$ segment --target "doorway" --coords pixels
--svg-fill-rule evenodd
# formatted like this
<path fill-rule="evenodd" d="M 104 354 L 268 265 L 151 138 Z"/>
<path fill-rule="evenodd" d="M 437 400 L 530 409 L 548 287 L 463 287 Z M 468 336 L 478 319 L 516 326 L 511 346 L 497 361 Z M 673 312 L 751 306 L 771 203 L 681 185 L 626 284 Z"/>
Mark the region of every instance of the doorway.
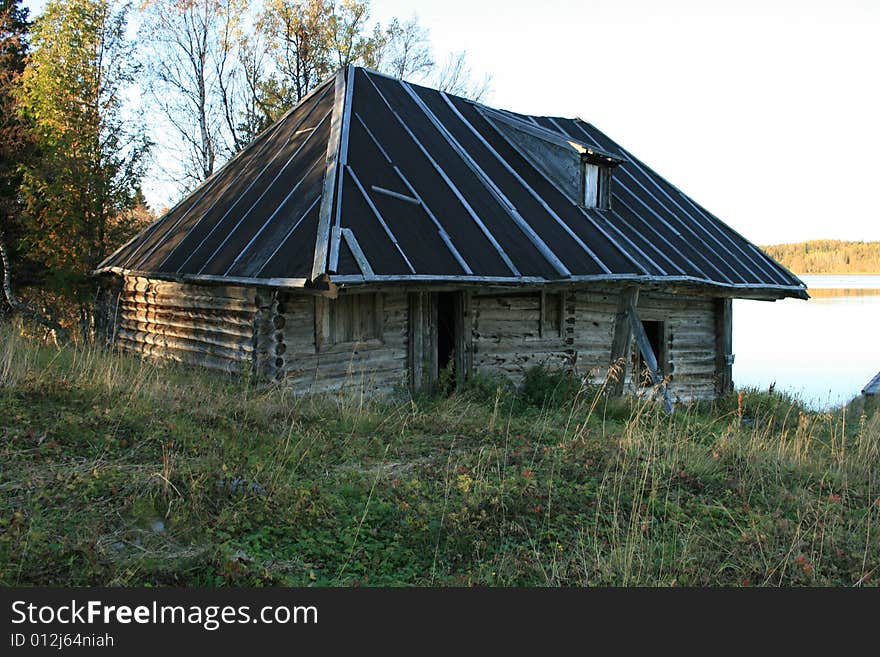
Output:
<path fill-rule="evenodd" d="M 667 358 L 665 322 L 659 321 L 643 321 L 641 323 L 656 360 L 660 376 L 664 377 L 667 373 Z M 648 364 L 637 345 L 633 351 L 635 355 L 633 373 L 636 378 L 637 387 L 652 386 Z"/>
<path fill-rule="evenodd" d="M 409 313 L 408 346 L 410 381 L 413 392 L 451 392 L 464 381 L 469 369 L 470 330 L 467 316 L 465 292 L 414 292 L 409 294 Z"/>
<path fill-rule="evenodd" d="M 449 292 L 437 293 L 437 379 L 441 393 L 450 393 L 455 388 L 456 378 L 456 345 L 460 342 L 457 329 L 460 322 L 456 322 L 456 315 L 459 293 Z"/>

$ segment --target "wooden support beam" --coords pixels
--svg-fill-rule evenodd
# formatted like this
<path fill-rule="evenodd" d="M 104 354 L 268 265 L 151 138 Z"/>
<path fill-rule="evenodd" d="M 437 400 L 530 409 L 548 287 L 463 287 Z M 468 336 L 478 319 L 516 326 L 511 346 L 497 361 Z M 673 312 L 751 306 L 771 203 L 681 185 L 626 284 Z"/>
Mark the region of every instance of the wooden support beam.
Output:
<path fill-rule="evenodd" d="M 610 366 L 617 368 L 616 378 L 609 383 L 608 390 L 612 396 L 620 396 L 623 392 L 626 377 L 629 358 L 629 352 L 632 335 L 631 325 L 627 313 L 627 307 L 636 305 L 638 301 L 639 289 L 634 286 L 623 288 L 619 297 L 617 311 L 615 318 L 610 360 Z"/>
<path fill-rule="evenodd" d="M 374 277 L 374 272 L 361 247 L 356 237 L 351 229 L 342 227 L 341 232 L 345 241 L 365 279 L 369 279 Z"/>
<path fill-rule="evenodd" d="M 323 297 L 314 297 L 314 304 L 315 336 L 315 352 L 320 352 L 328 346 L 330 342 L 330 310 L 329 305 L 332 301 Z"/>
<path fill-rule="evenodd" d="M 435 391 L 439 380 L 438 351 L 438 292 L 424 293 L 423 309 L 424 331 L 424 353 L 426 390 Z"/>
<path fill-rule="evenodd" d="M 732 352 L 732 298 L 720 298 L 715 300 L 716 370 L 716 393 L 721 395 L 733 392 L 732 366 L 734 361 L 734 356 Z"/>
<path fill-rule="evenodd" d="M 410 377 L 410 385 L 413 393 L 432 391 L 438 379 L 437 356 L 437 293 L 427 292 L 409 293 L 408 314 L 408 350 Z"/>
<path fill-rule="evenodd" d="M 626 312 L 634 338 L 648 367 L 651 378 L 653 384 L 659 388 L 663 399 L 664 408 L 668 414 L 673 412 L 673 405 L 666 386 L 662 373 L 659 368 L 657 358 L 650 343 L 649 339 L 634 304 L 630 303 L 627 307 Z"/>
<path fill-rule="evenodd" d="M 539 337 L 545 337 L 546 328 L 545 324 L 547 299 L 546 296 L 546 291 L 542 288 L 540 292 L 539 315 Z"/>
<path fill-rule="evenodd" d="M 472 332 L 470 306 L 470 291 L 457 292 L 454 298 L 454 330 L 456 342 L 455 347 L 455 362 L 456 386 L 461 387 L 469 376 L 472 363 Z"/>

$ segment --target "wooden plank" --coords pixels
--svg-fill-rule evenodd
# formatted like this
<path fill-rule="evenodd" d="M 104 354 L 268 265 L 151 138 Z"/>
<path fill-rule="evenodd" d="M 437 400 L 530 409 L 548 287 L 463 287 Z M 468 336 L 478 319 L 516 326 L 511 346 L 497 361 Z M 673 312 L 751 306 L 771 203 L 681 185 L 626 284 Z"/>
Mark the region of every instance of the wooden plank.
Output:
<path fill-rule="evenodd" d="M 634 303 L 629 303 L 626 309 L 626 313 L 630 324 L 631 330 L 648 367 L 653 384 L 659 388 L 663 398 L 664 407 L 667 413 L 673 412 L 673 406 L 655 355 L 641 320 L 636 310 Z"/>
<path fill-rule="evenodd" d="M 454 311 L 454 328 L 455 344 L 454 348 L 455 360 L 456 386 L 462 386 L 470 374 L 470 356 L 472 345 L 472 332 L 470 324 L 470 314 L 468 306 L 467 292 L 460 292 L 455 294 L 453 305 Z"/>
<path fill-rule="evenodd" d="M 422 391 L 423 369 L 423 345 L 424 335 L 423 331 L 422 308 L 423 293 L 416 292 L 409 294 L 409 321 L 408 350 L 410 377 L 410 386 L 414 394 Z"/>
<path fill-rule="evenodd" d="M 202 340 L 174 337 L 120 327 L 119 336 L 124 338 L 131 342 L 149 345 L 154 350 L 177 350 L 217 357 L 217 356 L 237 361 L 250 361 L 251 350 L 240 347 L 232 347 L 210 344 Z"/>
<path fill-rule="evenodd" d="M 416 205 L 421 205 L 421 200 L 417 198 L 396 192 L 376 185 L 372 185 L 371 190 L 378 193 L 406 202 Z"/>
<path fill-rule="evenodd" d="M 619 295 L 617 311 L 615 315 L 609 366 L 619 368 L 616 379 L 610 382 L 608 389 L 611 396 L 618 396 L 622 394 L 626 377 L 629 358 L 629 351 L 632 335 L 632 328 L 627 313 L 628 308 L 635 305 L 638 301 L 639 291 L 637 287 L 631 286 L 623 289 Z"/>
<path fill-rule="evenodd" d="M 734 357 L 732 351 L 732 300 L 728 298 L 720 298 L 715 301 L 715 339 L 716 361 L 715 369 L 716 381 L 716 393 L 722 395 L 733 391 L 732 367 Z"/>
<path fill-rule="evenodd" d="M 341 124 L 338 166 L 344 169 L 348 161 L 349 133 L 351 121 L 352 101 L 355 82 L 355 70 L 353 65 L 347 66 L 345 96 Z M 333 226 L 335 230 L 331 234 L 331 244 L 328 270 L 335 272 L 338 267 L 339 251 L 341 235 L 338 230 L 341 226 L 342 200 L 344 188 L 342 175 L 338 175 L 336 183 L 337 190 L 336 195 L 336 211 Z"/>
<path fill-rule="evenodd" d="M 168 295 L 157 295 L 141 293 L 133 294 L 125 292 L 122 296 L 123 303 L 145 304 L 152 307 L 159 307 L 174 308 L 182 310 L 202 310 L 244 313 L 250 316 L 254 311 L 254 303 L 250 301 L 242 301 L 219 298 L 203 297 L 196 298 L 192 297 Z"/>
<path fill-rule="evenodd" d="M 173 351 L 159 347 L 155 347 L 138 342 L 131 342 L 124 336 L 119 336 L 118 346 L 125 351 L 143 357 L 157 358 L 201 366 L 206 368 L 228 372 L 236 372 L 241 369 L 242 361 L 236 360 L 230 360 L 220 357 L 211 356 L 202 352 L 192 351 Z"/>
<path fill-rule="evenodd" d="M 539 294 L 539 326 L 538 328 L 539 336 L 543 338 L 547 329 L 545 324 L 546 316 L 546 311 L 547 297 L 546 292 L 543 288 Z"/>
<path fill-rule="evenodd" d="M 330 232 L 335 193 L 339 171 L 338 161 L 340 153 L 340 146 L 346 95 L 345 90 L 345 69 L 340 69 L 336 75 L 334 92 L 335 96 L 333 105 L 330 132 L 327 149 L 324 180 L 318 219 L 317 238 L 310 280 L 317 280 L 328 269 L 328 259 L 330 247 Z"/>
<path fill-rule="evenodd" d="M 219 340 L 225 340 L 230 343 L 247 342 L 251 340 L 253 335 L 252 327 L 239 331 L 231 330 L 222 322 L 215 324 L 197 324 L 186 322 L 177 322 L 144 314 L 133 314 L 123 312 L 121 325 L 139 324 L 142 330 L 156 332 L 173 331 L 183 337 L 195 337 L 203 335 Z"/>
<path fill-rule="evenodd" d="M 351 229 L 343 227 L 342 232 L 343 236 L 359 268 L 366 279 L 374 278 L 374 272 L 365 255 L 356 237 Z"/>
<path fill-rule="evenodd" d="M 332 301 L 322 297 L 314 297 L 314 337 L 315 351 L 320 352 L 325 346 L 330 344 L 331 340 L 331 333 L 329 303 Z"/>
<path fill-rule="evenodd" d="M 208 325 L 215 326 L 220 330 L 230 329 L 235 332 L 250 331 L 255 313 L 250 313 L 245 316 L 234 313 L 223 312 L 219 313 L 212 313 L 201 311 L 190 312 L 185 310 L 147 304 L 133 304 L 128 301 L 117 306 L 119 315 L 134 316 L 142 316 L 153 319 L 174 321 L 196 325 Z"/>
<path fill-rule="evenodd" d="M 423 346 L 425 356 L 427 380 L 426 384 L 429 390 L 435 390 L 439 379 L 438 352 L 438 292 L 425 293 L 426 305 L 423 317 L 425 321 Z"/>

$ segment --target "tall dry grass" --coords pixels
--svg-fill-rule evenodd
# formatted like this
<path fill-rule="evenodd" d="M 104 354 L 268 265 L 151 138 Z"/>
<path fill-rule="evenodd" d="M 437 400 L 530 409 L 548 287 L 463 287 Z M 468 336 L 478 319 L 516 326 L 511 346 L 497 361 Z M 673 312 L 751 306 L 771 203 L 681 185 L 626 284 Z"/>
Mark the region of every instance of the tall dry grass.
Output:
<path fill-rule="evenodd" d="M 306 397 L 293 394 L 289 388 L 111 352 L 92 345 L 45 346 L 24 339 L 8 327 L 0 327 L 0 431 L 6 440 L 0 489 L 22 518 L 0 538 L 0 575 L 5 583 L 144 584 L 172 582 L 198 584 L 349 584 L 362 581 L 398 584 L 617 585 L 874 583 L 880 566 L 880 417 L 864 399 L 832 412 L 817 413 L 784 396 L 745 392 L 744 397 L 680 406 L 668 417 L 651 398 L 608 399 L 603 385 L 560 386 L 565 395 L 520 394 L 502 381 L 476 380 L 465 390 L 447 397 L 371 397 L 369 373 L 352 373 L 346 392 Z M 161 520 L 161 533 L 149 528 Z"/>

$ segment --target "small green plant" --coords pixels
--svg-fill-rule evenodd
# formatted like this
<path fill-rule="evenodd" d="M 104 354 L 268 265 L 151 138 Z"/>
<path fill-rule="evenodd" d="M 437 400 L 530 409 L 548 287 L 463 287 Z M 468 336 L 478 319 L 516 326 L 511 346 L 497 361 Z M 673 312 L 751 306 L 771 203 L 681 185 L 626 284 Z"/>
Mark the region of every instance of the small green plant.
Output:
<path fill-rule="evenodd" d="M 512 397 L 516 395 L 516 389 L 510 379 L 496 374 L 482 373 L 478 372 L 470 376 L 465 382 L 460 391 L 461 394 L 477 402 L 488 402 L 493 403 L 499 395 L 506 398 Z"/>
<path fill-rule="evenodd" d="M 523 380 L 521 391 L 521 396 L 524 402 L 532 406 L 541 407 L 550 406 L 557 407 L 571 404 L 581 392 L 584 384 L 582 380 L 572 372 L 565 370 L 552 370 L 543 365 L 539 365 L 526 370 Z"/>

